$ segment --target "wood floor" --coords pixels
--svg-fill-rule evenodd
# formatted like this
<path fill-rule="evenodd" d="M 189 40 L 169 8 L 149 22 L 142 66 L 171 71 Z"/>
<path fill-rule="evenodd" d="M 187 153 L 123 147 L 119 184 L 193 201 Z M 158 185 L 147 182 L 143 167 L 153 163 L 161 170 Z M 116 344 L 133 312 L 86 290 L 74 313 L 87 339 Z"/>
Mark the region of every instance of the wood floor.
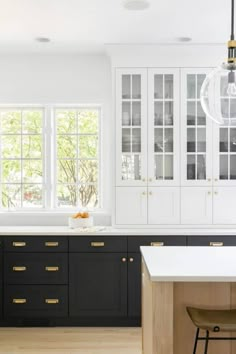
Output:
<path fill-rule="evenodd" d="M 0 328 L 0 354 L 86 354 L 141 354 L 141 328 Z"/>

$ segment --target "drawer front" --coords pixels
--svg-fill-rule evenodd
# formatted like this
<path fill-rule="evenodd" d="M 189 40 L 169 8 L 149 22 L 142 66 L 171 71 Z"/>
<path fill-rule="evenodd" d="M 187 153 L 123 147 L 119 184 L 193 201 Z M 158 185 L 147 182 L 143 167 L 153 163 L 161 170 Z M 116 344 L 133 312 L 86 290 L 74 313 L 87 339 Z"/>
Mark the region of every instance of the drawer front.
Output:
<path fill-rule="evenodd" d="M 222 246 L 236 246 L 236 236 L 188 236 L 188 246 L 213 246 L 217 247 Z"/>
<path fill-rule="evenodd" d="M 37 318 L 46 317 L 68 317 L 68 286 L 47 286 L 43 285 L 39 286 L 21 285 L 9 285 L 5 287 L 4 305 L 4 313 L 6 317 L 39 317 Z"/>
<path fill-rule="evenodd" d="M 68 241 L 66 237 L 39 236 L 6 236 L 5 239 L 5 251 L 10 252 L 68 252 Z"/>
<path fill-rule="evenodd" d="M 139 252 L 140 250 L 140 246 L 157 246 L 155 247 L 162 246 L 185 246 L 187 242 L 186 241 L 186 237 L 184 236 L 135 236 L 131 236 L 129 237 L 128 238 L 128 252 Z"/>
<path fill-rule="evenodd" d="M 52 254 L 44 253 L 36 253 L 32 254 L 26 253 L 7 253 L 4 260 L 5 280 L 5 284 L 68 284 L 68 254 L 62 253 L 50 253 Z"/>
<path fill-rule="evenodd" d="M 124 236 L 119 237 L 115 237 L 111 236 L 112 237 L 86 236 L 81 236 L 79 237 L 70 237 L 69 242 L 69 248 L 70 252 L 87 252 L 91 253 L 95 252 L 96 253 L 100 252 L 104 253 L 105 252 L 126 252 L 127 250 L 127 238 Z"/>

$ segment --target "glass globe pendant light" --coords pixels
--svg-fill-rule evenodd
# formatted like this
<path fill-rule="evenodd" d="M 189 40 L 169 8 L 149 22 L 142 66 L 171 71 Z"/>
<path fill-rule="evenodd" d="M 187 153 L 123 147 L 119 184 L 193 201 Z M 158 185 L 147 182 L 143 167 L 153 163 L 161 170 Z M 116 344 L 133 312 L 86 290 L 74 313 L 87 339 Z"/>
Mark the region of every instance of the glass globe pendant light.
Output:
<path fill-rule="evenodd" d="M 234 0 L 231 0 L 231 34 L 230 39 L 228 42 L 228 57 L 227 61 L 207 75 L 202 85 L 200 93 L 201 103 L 203 109 L 207 116 L 217 123 L 223 125 L 236 125 L 236 41 L 234 38 Z"/>

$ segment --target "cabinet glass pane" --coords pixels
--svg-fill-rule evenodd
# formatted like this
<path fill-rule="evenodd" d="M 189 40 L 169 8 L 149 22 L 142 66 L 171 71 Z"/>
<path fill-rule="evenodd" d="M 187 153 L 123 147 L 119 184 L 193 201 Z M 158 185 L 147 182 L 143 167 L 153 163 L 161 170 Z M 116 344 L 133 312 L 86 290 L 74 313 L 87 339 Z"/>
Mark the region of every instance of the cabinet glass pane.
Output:
<path fill-rule="evenodd" d="M 188 74 L 187 77 L 187 97 L 188 99 L 192 99 L 196 98 L 196 75 L 190 74 Z"/>
<path fill-rule="evenodd" d="M 221 112 L 223 117 L 228 118 L 229 116 L 229 99 L 221 99 Z"/>
<path fill-rule="evenodd" d="M 132 75 L 132 98 L 135 99 L 141 99 L 141 75 Z"/>
<path fill-rule="evenodd" d="M 187 152 L 194 152 L 196 151 L 196 147 L 195 128 L 188 128 L 187 131 Z"/>
<path fill-rule="evenodd" d="M 131 152 L 131 129 L 129 128 L 123 128 L 122 131 L 122 152 Z"/>
<path fill-rule="evenodd" d="M 187 103 L 187 125 L 195 125 L 196 108 L 196 102 L 190 102 L 192 101 L 188 102 Z"/>
<path fill-rule="evenodd" d="M 161 128 L 155 128 L 154 141 L 154 151 L 157 152 L 163 152 L 163 129 Z"/>
<path fill-rule="evenodd" d="M 125 99 L 130 99 L 131 97 L 131 76 L 129 75 L 122 75 L 122 98 Z"/>
<path fill-rule="evenodd" d="M 231 128 L 230 131 L 230 151 L 232 152 L 236 152 L 236 128 Z"/>
<path fill-rule="evenodd" d="M 230 158 L 230 178 L 231 180 L 235 180 L 236 178 L 236 155 L 231 155 Z"/>
<path fill-rule="evenodd" d="M 206 152 L 206 132 L 205 128 L 198 128 L 197 131 L 197 151 L 200 152 Z"/>
<path fill-rule="evenodd" d="M 154 105 L 154 124 L 157 125 L 161 125 L 162 127 L 163 123 L 163 102 L 155 102 Z"/>
<path fill-rule="evenodd" d="M 173 128 L 165 128 L 164 135 L 165 133 L 164 137 L 165 147 L 165 152 L 173 152 Z"/>
<path fill-rule="evenodd" d="M 200 91 L 204 80 L 206 76 L 205 74 L 198 74 L 197 77 L 197 97 L 199 100 L 200 96 Z"/>
<path fill-rule="evenodd" d="M 155 176 L 156 180 L 163 180 L 163 155 L 155 155 L 155 160 L 154 164 L 155 168 Z"/>
<path fill-rule="evenodd" d="M 165 125 L 173 125 L 173 101 L 166 101 L 165 104 Z"/>
<path fill-rule="evenodd" d="M 162 99 L 163 97 L 163 75 L 158 74 L 154 76 L 154 98 L 157 99 Z"/>
<path fill-rule="evenodd" d="M 220 179 L 223 180 L 228 179 L 228 156 L 226 155 L 221 155 L 220 158 Z"/>
<path fill-rule="evenodd" d="M 133 102 L 132 105 L 132 125 L 139 126 L 141 125 L 141 102 Z"/>
<path fill-rule="evenodd" d="M 165 75 L 165 98 L 168 99 L 168 98 L 171 99 L 173 98 L 173 75 L 167 75 L 169 74 Z"/>
<path fill-rule="evenodd" d="M 197 124 L 200 125 L 205 126 L 206 124 L 206 116 L 203 110 L 200 102 L 198 102 L 197 105 Z"/>
<path fill-rule="evenodd" d="M 196 167 L 195 160 L 195 155 L 188 155 L 187 158 L 187 179 L 190 180 L 194 180 L 196 178 L 196 174 L 195 167 Z"/>
<path fill-rule="evenodd" d="M 220 128 L 220 139 L 219 146 L 220 144 L 219 148 L 220 152 L 227 152 L 228 150 L 228 129 L 226 128 Z"/>
<path fill-rule="evenodd" d="M 122 102 L 122 125 L 125 126 L 129 126 L 131 123 L 131 106 L 130 102 Z"/>
<path fill-rule="evenodd" d="M 206 178 L 206 156 L 204 155 L 197 155 L 197 179 L 200 180 L 205 180 Z"/>
<path fill-rule="evenodd" d="M 122 155 L 122 180 L 140 180 L 141 178 L 141 160 L 140 155 Z"/>
<path fill-rule="evenodd" d="M 139 128 L 133 128 L 132 133 L 132 152 L 141 152 L 141 129 Z"/>
<path fill-rule="evenodd" d="M 228 85 L 228 76 L 225 76 L 221 78 L 220 87 L 220 92 L 222 97 L 228 97 L 227 89 Z"/>
<path fill-rule="evenodd" d="M 165 158 L 165 180 L 173 180 L 173 155 L 166 155 Z"/>

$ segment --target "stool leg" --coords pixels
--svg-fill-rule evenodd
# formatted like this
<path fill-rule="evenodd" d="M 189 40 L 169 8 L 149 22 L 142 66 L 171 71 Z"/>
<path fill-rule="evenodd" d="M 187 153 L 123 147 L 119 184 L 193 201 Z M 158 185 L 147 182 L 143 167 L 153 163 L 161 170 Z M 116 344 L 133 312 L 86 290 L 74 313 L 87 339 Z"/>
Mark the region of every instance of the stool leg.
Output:
<path fill-rule="evenodd" d="M 208 350 L 208 342 L 209 336 L 209 332 L 207 329 L 206 334 L 205 347 L 204 354 L 207 354 Z"/>
<path fill-rule="evenodd" d="M 193 354 L 196 354 L 197 347 L 198 341 L 199 332 L 199 328 L 197 328 L 195 339 L 194 347 Z"/>

